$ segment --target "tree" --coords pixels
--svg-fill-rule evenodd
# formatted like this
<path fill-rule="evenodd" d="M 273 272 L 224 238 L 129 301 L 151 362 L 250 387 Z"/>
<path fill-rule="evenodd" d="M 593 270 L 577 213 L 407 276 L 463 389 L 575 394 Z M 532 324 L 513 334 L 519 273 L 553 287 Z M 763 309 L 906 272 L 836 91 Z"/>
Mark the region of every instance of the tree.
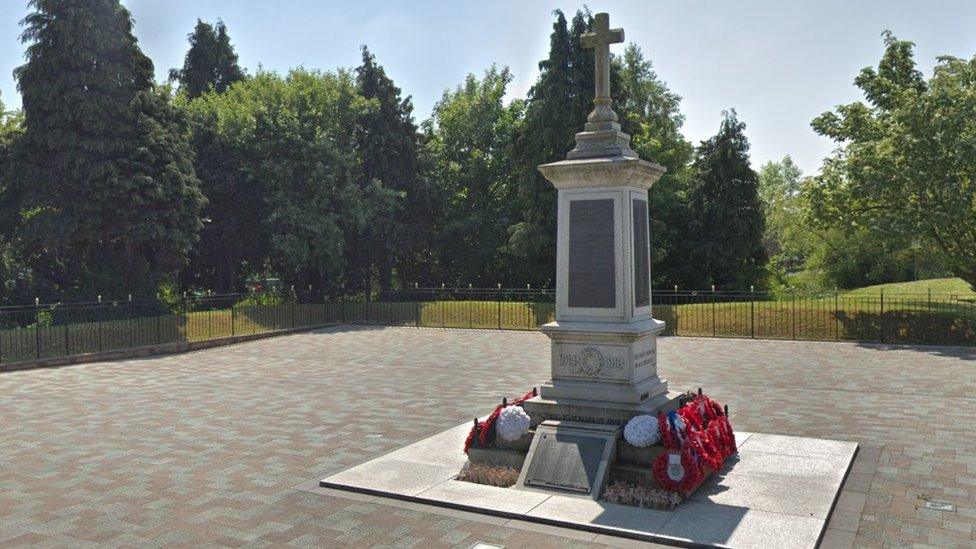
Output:
<path fill-rule="evenodd" d="M 679 112 L 680 97 L 671 91 L 653 70 L 651 62 L 645 59 L 640 49 L 635 44 L 629 44 L 624 53 L 618 72 L 622 99 L 618 109 L 623 122 L 632 133 L 632 148 L 644 159 L 663 165 L 668 170 L 649 192 L 649 211 L 653 281 L 656 287 L 669 287 L 675 284 L 683 285 L 698 266 L 689 263 L 685 236 L 690 215 L 687 198 L 689 172 L 688 167 L 695 149 L 680 132 L 685 117 Z"/>
<path fill-rule="evenodd" d="M 877 68 L 864 68 L 854 81 L 867 100 L 846 105 L 820 116 L 811 123 L 816 131 L 841 143 L 841 148 L 826 161 L 819 175 L 805 187 L 813 218 L 826 225 L 844 224 L 852 228 L 865 227 L 902 239 L 916 239 L 940 252 L 946 268 L 976 289 L 976 152 L 972 137 L 976 131 L 976 57 L 966 60 L 948 56 L 940 57 L 932 78 L 926 81 L 914 62 L 913 44 L 884 32 L 885 51 Z"/>
<path fill-rule="evenodd" d="M 23 101 L 24 134 L 16 151 L 15 208 L 21 213 L 17 233 L 39 275 L 57 292 L 151 294 L 158 284 L 181 266 L 199 227 L 198 214 L 203 203 L 192 167 L 181 115 L 169 106 L 167 93 L 154 91 L 152 62 L 138 48 L 129 12 L 115 0 L 31 0 L 34 11 L 25 18 L 22 39 L 27 45 L 27 62 L 15 71 Z"/>
<path fill-rule="evenodd" d="M 758 173 L 758 185 L 759 195 L 763 205 L 766 222 L 764 238 L 764 245 L 769 256 L 774 259 L 776 264 L 786 270 L 794 270 L 803 264 L 807 251 L 806 242 L 798 241 L 803 235 L 805 222 L 803 218 L 800 192 L 803 176 L 801 170 L 788 155 L 778 162 L 770 161 L 762 165 Z"/>
<path fill-rule="evenodd" d="M 572 46 L 565 16 L 558 9 L 550 40 L 549 57 L 539 63 L 540 74 L 535 85 L 530 89 L 523 130 L 518 139 L 519 161 L 520 166 L 519 197 L 523 219 L 510 228 L 511 246 L 525 266 L 526 281 L 537 285 L 551 283 L 554 277 L 555 239 L 552 220 L 556 218 L 556 193 L 549 183 L 537 173 L 536 166 L 558 158 L 573 147 L 573 130 L 579 126 L 578 112 L 565 106 L 574 104 L 574 92 L 569 72 Z"/>
<path fill-rule="evenodd" d="M 0 99 L 0 281 L 0 303 L 7 305 L 26 303 L 33 295 L 33 274 L 29 266 L 25 264 L 20 254 L 20 250 L 12 239 L 12 232 L 19 220 L 19 212 L 16 208 L 17 201 L 8 192 L 8 184 L 15 175 L 12 165 L 13 158 L 23 132 L 23 117 L 20 111 L 8 112 Z"/>
<path fill-rule="evenodd" d="M 518 219 L 517 192 L 517 171 L 514 164 L 515 140 L 521 119 L 523 102 L 515 101 L 506 107 L 504 103 L 505 90 L 512 78 L 507 68 L 499 70 L 492 65 L 480 80 L 471 74 L 454 90 L 443 94 L 425 128 L 428 135 L 426 150 L 431 162 L 431 177 L 440 193 L 435 217 L 434 237 L 429 240 L 438 268 L 432 273 L 440 279 L 426 278 L 425 283 L 475 284 L 482 287 L 523 282 L 513 273 L 516 261 L 508 249 L 508 227 Z"/>
<path fill-rule="evenodd" d="M 359 185 L 364 189 L 376 183 L 397 194 L 392 209 L 379 216 L 365 230 L 363 234 L 351 235 L 356 242 L 347 248 L 350 276 L 346 282 L 347 288 L 369 289 L 375 266 L 381 291 L 392 290 L 394 268 L 398 262 L 398 257 L 410 257 L 420 243 L 428 225 L 426 193 L 418 176 L 418 133 L 412 118 L 413 107 L 410 96 L 401 99 L 401 91 L 388 76 L 367 47 L 362 46 L 362 64 L 355 70 L 357 88 L 360 95 L 371 102 L 370 108 L 363 110 L 356 127 L 356 143 L 362 162 Z"/>
<path fill-rule="evenodd" d="M 585 9 L 577 11 L 569 27 L 563 13 L 556 9 L 548 59 L 539 62 L 540 76 L 529 92 L 525 115 L 517 146 L 520 169 L 518 200 L 523 218 L 509 228 L 511 248 L 518 259 L 522 280 L 538 286 L 550 285 L 554 282 L 557 192 L 537 170 L 538 165 L 564 159 L 566 155 L 575 145 L 575 134 L 583 129 L 587 116 L 593 108 L 594 80 L 594 51 L 582 47 L 581 36 L 592 29 L 593 16 Z M 626 115 L 628 86 L 623 83 L 621 74 L 622 64 L 615 56 L 611 59 L 611 94 L 623 131 L 630 132 L 635 119 Z"/>
<path fill-rule="evenodd" d="M 182 69 L 171 69 L 170 80 L 179 83 L 180 90 L 190 98 L 195 98 L 211 90 L 222 93 L 232 84 L 247 77 L 238 64 L 238 57 L 231 43 L 224 23 L 219 19 L 215 26 L 198 19 L 194 30 L 188 37 L 190 47 L 186 54 Z"/>
<path fill-rule="evenodd" d="M 767 257 L 762 241 L 765 226 L 762 206 L 758 194 L 756 173 L 750 168 L 749 143 L 744 133 L 745 124 L 738 120 L 735 111 L 723 112 L 723 119 L 718 134 L 703 142 L 698 148 L 693 166 L 694 173 L 689 196 L 692 217 L 690 225 L 690 261 L 699 266 L 699 276 L 696 285 L 703 287 L 710 284 L 724 290 L 744 290 L 762 284 Z"/>
<path fill-rule="evenodd" d="M 279 276 L 290 285 L 338 288 L 345 278 L 347 241 L 350 234 L 359 234 L 394 207 L 395 193 L 375 180 L 361 188 L 361 162 L 354 133 L 365 110 L 376 106 L 360 96 L 350 72 L 324 73 L 300 69 L 291 71 L 286 77 L 262 72 L 220 94 L 205 94 L 188 104 L 196 128 L 213 127 L 216 146 L 226 153 L 223 168 L 225 176 L 206 185 L 212 201 L 229 200 L 226 204 L 208 210 L 213 216 L 204 235 L 213 245 L 205 250 L 227 251 L 227 255 L 203 260 L 205 266 L 228 260 L 235 280 L 245 280 L 249 276 Z M 246 230 L 237 236 L 243 246 L 229 251 L 221 249 L 219 239 L 239 228 Z"/>

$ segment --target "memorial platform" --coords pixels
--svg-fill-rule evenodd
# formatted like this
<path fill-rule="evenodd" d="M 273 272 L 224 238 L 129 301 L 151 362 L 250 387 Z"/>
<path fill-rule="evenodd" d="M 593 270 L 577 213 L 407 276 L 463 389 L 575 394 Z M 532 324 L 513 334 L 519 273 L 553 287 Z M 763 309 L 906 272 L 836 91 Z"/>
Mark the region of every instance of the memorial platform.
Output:
<path fill-rule="evenodd" d="M 488 486 L 455 480 L 467 458 L 460 450 L 471 426 L 467 423 L 323 479 L 319 484 L 324 487 L 520 520 L 666 544 L 696 544 L 721 547 L 767 546 L 772 547 L 815 547 L 821 539 L 859 445 L 851 442 L 736 431 L 740 451 L 723 468 L 674 511 L 663 511 L 612 504 L 569 493 Z"/>

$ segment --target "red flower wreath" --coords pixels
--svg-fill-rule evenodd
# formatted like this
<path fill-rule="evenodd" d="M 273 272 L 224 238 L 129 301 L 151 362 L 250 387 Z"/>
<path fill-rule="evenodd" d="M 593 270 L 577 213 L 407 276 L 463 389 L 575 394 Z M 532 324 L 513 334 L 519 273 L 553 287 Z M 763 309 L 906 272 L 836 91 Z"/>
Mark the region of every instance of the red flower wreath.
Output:
<path fill-rule="evenodd" d="M 705 478 L 705 467 L 712 471 L 720 470 L 725 460 L 736 451 L 734 434 L 723 407 L 708 397 L 700 393 L 690 401 L 674 412 L 659 414 L 658 420 L 663 444 L 668 451 L 661 454 L 652 466 L 652 472 L 659 485 L 667 489 L 685 494 L 690 493 Z"/>
<path fill-rule="evenodd" d="M 700 466 L 689 447 L 685 448 L 679 451 L 671 450 L 661 453 L 655 461 L 652 467 L 654 477 L 662 488 L 672 491 L 687 494 L 694 490 L 703 480 L 704 474 Z"/>

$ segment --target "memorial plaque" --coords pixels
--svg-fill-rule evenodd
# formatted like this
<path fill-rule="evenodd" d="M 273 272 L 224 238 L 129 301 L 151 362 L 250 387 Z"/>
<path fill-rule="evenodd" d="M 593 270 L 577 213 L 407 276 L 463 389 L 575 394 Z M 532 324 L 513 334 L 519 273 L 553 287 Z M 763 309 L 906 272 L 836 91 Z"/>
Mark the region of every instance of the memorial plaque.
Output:
<path fill-rule="evenodd" d="M 525 485 L 559 489 L 588 494 L 596 479 L 607 442 L 607 438 L 555 432 L 551 431 L 541 434 L 525 480 Z"/>
<path fill-rule="evenodd" d="M 644 307 L 650 305 L 650 281 L 648 218 L 647 201 L 635 199 L 632 201 L 633 213 L 633 237 L 634 291 L 635 307 Z"/>
<path fill-rule="evenodd" d="M 569 205 L 569 240 L 568 307 L 599 308 L 612 308 L 616 307 L 614 227 L 614 204 L 612 199 L 601 199 L 597 200 L 572 200 Z"/>

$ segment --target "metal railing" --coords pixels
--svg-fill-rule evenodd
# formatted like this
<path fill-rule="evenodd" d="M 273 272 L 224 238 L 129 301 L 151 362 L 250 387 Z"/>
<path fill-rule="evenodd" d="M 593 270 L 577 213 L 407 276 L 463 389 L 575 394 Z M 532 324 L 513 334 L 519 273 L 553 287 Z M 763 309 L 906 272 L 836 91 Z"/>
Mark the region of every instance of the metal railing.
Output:
<path fill-rule="evenodd" d="M 283 293 L 279 294 L 232 294 L 185 297 L 172 304 L 156 300 L 122 300 L 67 303 L 37 303 L 27 306 L 0 307 L 0 363 L 11 363 L 171 343 L 200 341 L 326 325 L 340 322 L 334 307 L 316 294 Z"/>
<path fill-rule="evenodd" d="M 344 323 L 366 325 L 533 330 L 555 318 L 554 291 L 539 289 L 419 288 L 383 294 L 377 301 L 366 297 L 330 297 L 317 292 L 191 296 L 169 304 L 156 300 L 136 300 L 41 304 L 0 308 L 0 364 L 186 341 L 199 341 Z M 840 340 L 959 345 L 976 345 L 976 299 L 947 294 L 847 295 L 836 293 L 794 293 L 779 295 L 758 292 L 676 291 L 653 291 L 653 316 L 667 323 L 665 335 L 833 341 Z"/>

